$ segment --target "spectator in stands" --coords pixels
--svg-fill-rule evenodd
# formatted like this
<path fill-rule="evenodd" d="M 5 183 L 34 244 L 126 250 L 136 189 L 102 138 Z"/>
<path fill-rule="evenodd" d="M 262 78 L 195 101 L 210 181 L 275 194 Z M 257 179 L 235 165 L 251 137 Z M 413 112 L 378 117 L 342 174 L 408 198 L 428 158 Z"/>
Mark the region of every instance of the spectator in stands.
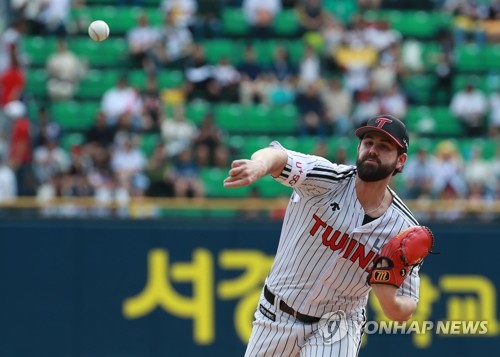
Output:
<path fill-rule="evenodd" d="M 491 187 L 491 181 L 493 177 L 492 175 L 490 163 L 483 158 L 483 153 L 482 149 L 478 146 L 474 146 L 471 151 L 471 157 L 466 163 L 466 170 L 464 170 L 464 178 L 468 188 L 469 193 L 473 187 L 476 192 L 486 193 L 487 188 Z"/>
<path fill-rule="evenodd" d="M 330 128 L 330 132 L 337 136 L 344 136 L 350 134 L 353 127 L 351 119 L 352 104 L 352 94 L 343 87 L 339 78 L 332 78 L 330 81 L 328 86 L 323 89 L 322 94 L 322 100 L 325 105 L 326 114 L 326 121 Z"/>
<path fill-rule="evenodd" d="M 355 128 L 360 126 L 364 125 L 369 118 L 380 114 L 380 109 L 379 100 L 373 89 L 373 85 L 369 85 L 364 89 L 355 93 L 354 97 L 354 101 L 356 102 L 352 116 Z"/>
<path fill-rule="evenodd" d="M 323 8 L 321 0 L 298 0 L 297 12 L 301 33 L 304 34 L 311 31 L 314 32 L 320 32 L 322 28 L 326 23 L 329 15 Z"/>
<path fill-rule="evenodd" d="M 153 59 L 157 67 L 162 67 L 166 66 L 173 67 L 177 67 L 181 68 L 183 64 L 190 54 L 193 41 L 191 33 L 187 28 L 176 25 L 175 20 L 175 15 L 172 11 L 165 13 L 165 19 L 164 24 L 160 30 L 159 38 L 154 47 Z"/>
<path fill-rule="evenodd" d="M 150 127 L 152 131 L 159 132 L 160 130 L 160 116 L 162 115 L 163 107 L 163 103 L 160 94 L 157 81 L 155 75 L 150 75 L 147 80 L 146 87 L 141 94 L 143 106 L 143 116 L 149 124 L 147 127 Z"/>
<path fill-rule="evenodd" d="M 401 35 L 396 31 L 391 28 L 388 22 L 382 21 L 377 22 L 367 23 L 364 28 L 364 36 L 368 44 L 372 47 L 378 52 L 382 52 L 392 49 L 400 49 L 393 46 L 398 45 L 401 39 Z M 396 59 L 400 55 L 395 55 Z"/>
<path fill-rule="evenodd" d="M 190 59 L 186 62 L 185 69 L 186 84 L 185 87 L 189 100 L 196 98 L 217 101 L 219 98 L 219 88 L 214 78 L 214 67 L 207 62 L 203 47 L 197 45 L 193 47 Z"/>
<path fill-rule="evenodd" d="M 321 29 L 321 33 L 324 41 L 324 47 L 325 65 L 332 69 L 332 70 L 336 69 L 336 64 L 334 60 L 334 57 L 337 50 L 341 45 L 344 37 L 344 27 L 341 22 L 340 22 L 332 16 L 329 16 L 324 25 Z"/>
<path fill-rule="evenodd" d="M 111 161 L 111 166 L 117 178 L 119 184 L 126 189 L 131 194 L 135 194 L 138 190 L 144 192 L 147 188 L 148 183 L 146 177 L 143 172 L 147 163 L 145 156 L 138 148 L 138 137 L 135 135 L 130 135 L 126 136 L 122 136 L 112 154 Z"/>
<path fill-rule="evenodd" d="M 173 169 L 174 188 L 175 196 L 178 197 L 195 197 L 199 198 L 204 196 L 204 188 L 202 180 L 200 178 L 199 168 L 194 158 L 190 149 L 186 148 L 180 153 L 175 161 Z"/>
<path fill-rule="evenodd" d="M 186 119 L 184 107 L 180 105 L 174 108 L 173 118 L 165 118 L 161 126 L 161 131 L 162 139 L 165 144 L 165 147 L 168 157 L 174 157 L 180 154 L 184 150 L 191 147 L 196 136 L 196 126 L 190 120 Z"/>
<path fill-rule="evenodd" d="M 71 4 L 72 0 L 50 0 L 48 1 L 43 1 L 40 13 L 38 17 L 38 21 L 42 24 L 44 30 L 44 34 L 60 36 L 65 36 L 67 33 L 67 24 L 70 16 Z"/>
<path fill-rule="evenodd" d="M 145 173 L 149 180 L 150 184 L 146 192 L 146 195 L 152 197 L 173 197 L 174 195 L 172 167 L 171 162 L 166 155 L 164 146 L 160 144 L 154 149 L 153 153 L 149 159 Z"/>
<path fill-rule="evenodd" d="M 345 32 L 343 44 L 338 48 L 334 58 L 338 67 L 342 69 L 345 73 L 345 84 L 348 90 L 355 92 L 366 88 L 369 83 L 369 71 L 377 62 L 378 58 L 378 54 L 375 48 L 368 44 L 365 34 L 365 22 L 361 16 L 354 16 L 352 21 L 348 24 L 347 31 Z"/>
<path fill-rule="evenodd" d="M 432 86 L 431 104 L 435 105 L 437 104 L 450 103 L 451 99 L 453 95 L 453 84 L 455 73 L 455 71 L 451 54 L 443 52 L 439 57 L 437 65 L 434 67 L 435 83 L 433 87 Z M 442 97 L 441 101 L 438 100 Z"/>
<path fill-rule="evenodd" d="M 21 45 L 23 36 L 26 32 L 26 21 L 22 18 L 17 18 L 12 23 L 0 36 L 0 74 L 2 74 L 8 69 L 12 67 L 12 59 L 15 58 L 17 65 L 24 69 L 26 63 L 26 59 L 22 51 L 22 47 Z"/>
<path fill-rule="evenodd" d="M 485 30 L 488 40 L 492 43 L 496 43 L 500 42 L 500 0 L 492 0 L 487 6 L 487 18 L 484 22 Z"/>
<path fill-rule="evenodd" d="M 387 91 L 396 85 L 398 78 L 398 74 L 396 65 L 392 63 L 388 60 L 381 58 L 381 61 L 371 70 L 370 78 L 373 84 L 373 89 L 378 93 Z"/>
<path fill-rule="evenodd" d="M 109 209 L 104 206 L 113 203 L 117 203 L 119 206 L 117 214 L 120 216 L 127 216 L 127 207 L 130 200 L 130 194 L 128 191 L 119 181 L 114 175 L 109 175 L 101 182 L 99 184 L 95 191 L 95 199 L 98 204 L 102 206 L 94 209 L 94 214 L 101 217 L 110 215 Z"/>
<path fill-rule="evenodd" d="M 222 101 L 239 102 L 239 85 L 241 77 L 240 73 L 237 70 L 229 61 L 227 57 L 222 57 L 219 62 L 214 68 L 214 78 L 219 88 L 220 93 L 219 96 Z"/>
<path fill-rule="evenodd" d="M 265 99 L 265 103 L 272 106 L 282 106 L 286 105 L 293 104 L 295 99 L 295 85 L 292 78 L 284 79 L 286 80 L 279 81 L 272 76 L 265 76 L 269 79 L 265 91 L 266 95 Z"/>
<path fill-rule="evenodd" d="M 318 84 L 310 84 L 305 90 L 298 93 L 296 97 L 295 104 L 300 114 L 299 133 L 302 136 L 316 136 L 325 137 L 327 133 L 325 121 L 325 108 L 319 92 Z"/>
<path fill-rule="evenodd" d="M 282 10 L 281 0 L 243 0 L 242 7 L 247 21 L 250 25 L 252 29 L 252 35 L 256 37 L 264 38 L 272 35 L 273 31 L 272 29 L 276 15 Z"/>
<path fill-rule="evenodd" d="M 224 134 L 216 124 L 212 113 L 207 113 L 204 118 L 201 124 L 194 140 L 196 161 L 200 167 L 212 167 L 227 168 L 228 160 L 229 153 L 227 148 L 224 144 Z"/>
<path fill-rule="evenodd" d="M 71 51 L 67 47 L 66 41 L 62 38 L 57 41 L 57 52 L 50 56 L 47 61 L 47 71 L 49 75 L 49 78 L 47 82 L 47 88 L 50 98 L 54 100 L 67 100 L 72 98 L 77 90 L 80 79 L 83 78 L 86 71 L 86 64 L 82 61 Z"/>
<path fill-rule="evenodd" d="M 2 73 L 0 73 L 0 109 L 10 102 L 17 101 L 21 100 L 25 88 L 26 80 L 25 75 L 23 70 L 20 66 L 18 62 L 17 58 L 14 52 L 10 52 L 11 59 L 10 62 L 10 66 Z"/>
<path fill-rule="evenodd" d="M 27 182 L 32 174 L 31 168 L 32 152 L 32 126 L 28 117 L 25 104 L 19 101 L 15 101 L 7 104 L 4 108 L 4 113 L 11 122 L 10 135 L 10 145 L 8 155 L 9 165 L 15 172 L 20 195 L 23 195 L 31 190 L 33 187 L 27 187 Z"/>
<path fill-rule="evenodd" d="M 221 20 L 222 15 L 221 14 L 223 6 L 223 0 L 197 0 L 198 10 L 194 26 L 194 34 L 196 39 L 202 39 L 216 37 L 221 37 L 223 30 Z"/>
<path fill-rule="evenodd" d="M 360 9 L 363 10 L 376 10 L 380 9 L 380 8 L 382 1 L 383 0 L 357 0 L 357 3 Z"/>
<path fill-rule="evenodd" d="M 381 113 L 388 113 L 399 118 L 405 118 L 407 110 L 407 101 L 405 96 L 400 90 L 396 83 L 389 88 L 381 94 L 379 101 Z"/>
<path fill-rule="evenodd" d="M 320 72 L 321 68 L 320 63 L 320 59 L 312 46 L 307 46 L 304 52 L 303 57 L 299 65 L 299 75 L 298 73 L 299 80 L 299 86 L 306 87 L 314 83 L 320 79 Z"/>
<path fill-rule="evenodd" d="M 448 1 L 443 7 L 454 14 L 454 40 L 456 45 L 463 44 L 472 40 L 478 45 L 484 45 L 486 42 L 486 36 L 483 22 L 485 17 L 476 1 L 467 0 L 458 2 L 454 1 Z"/>
<path fill-rule="evenodd" d="M 173 15 L 173 23 L 177 26 L 182 28 L 186 28 L 194 24 L 196 12 L 197 12 L 197 2 L 194 0 L 163 0 L 161 7 L 166 14 L 169 13 Z"/>
<path fill-rule="evenodd" d="M 89 174 L 93 171 L 92 161 L 85 147 L 81 145 L 75 145 L 70 149 L 71 159 L 71 163 L 68 171 L 67 172 L 67 180 L 70 184 L 71 196 L 80 197 L 93 196 L 94 190 L 88 179 Z"/>
<path fill-rule="evenodd" d="M 237 69 L 242 76 L 240 84 L 240 102 L 245 105 L 248 105 L 252 103 L 259 103 L 264 101 L 265 95 L 264 85 L 262 79 L 265 73 L 264 69 L 256 60 L 256 55 L 253 46 L 249 45 L 245 50 L 244 60 Z"/>
<path fill-rule="evenodd" d="M 133 120 L 139 128 L 141 126 L 142 102 L 139 94 L 135 89 L 128 85 L 128 80 L 126 76 L 120 76 L 115 87 L 108 90 L 104 93 L 101 103 L 101 109 L 106 116 L 109 125 L 116 125 L 120 116 L 126 113 L 131 115 Z"/>
<path fill-rule="evenodd" d="M 149 55 L 157 42 L 159 37 L 159 31 L 151 26 L 150 27 L 148 15 L 143 12 L 138 15 L 137 20 L 137 25 L 128 31 L 127 35 L 128 49 L 131 62 L 134 67 L 139 67 L 147 70 L 151 70 L 151 64 L 149 60 Z"/>
<path fill-rule="evenodd" d="M 490 183 L 492 192 L 495 192 L 497 199 L 500 199 L 500 145 L 496 145 L 495 155 L 489 164 L 490 164 L 492 178 L 491 176 L 492 181 Z"/>
<path fill-rule="evenodd" d="M 492 92 L 489 97 L 489 111 L 490 115 L 489 126 L 489 135 L 496 138 L 500 137 L 500 86 L 498 86 L 495 91 Z"/>
<path fill-rule="evenodd" d="M 38 110 L 38 114 L 36 118 L 34 118 L 33 122 L 36 123 L 33 131 L 34 145 L 35 147 L 45 145 L 46 142 L 53 139 L 59 140 L 61 135 L 61 127 L 57 122 L 53 120 L 47 107 L 45 106 L 40 106 Z"/>
<path fill-rule="evenodd" d="M 467 188 L 463 177 L 464 171 L 463 160 L 457 147 L 452 141 L 448 140 L 440 143 L 436 150 L 436 164 L 434 167 L 434 179 L 432 189 L 434 199 L 435 198 L 456 198 L 465 197 Z"/>
<path fill-rule="evenodd" d="M 434 157 L 428 153 L 428 151 L 422 144 L 418 149 L 416 156 L 410 156 L 407 163 L 405 165 L 405 169 L 403 173 L 404 183 L 405 181 L 406 194 L 409 199 L 431 198 L 433 193 L 432 191 L 434 182 L 434 175 L 436 168 L 436 163 Z"/>
<path fill-rule="evenodd" d="M 119 6 L 131 5 L 134 6 L 143 6 L 144 4 L 144 0 L 116 0 L 116 5 Z"/>
<path fill-rule="evenodd" d="M 95 121 L 92 127 L 87 131 L 86 136 L 86 143 L 90 145 L 96 145 L 102 148 L 110 148 L 114 141 L 115 133 L 115 129 L 107 124 L 107 120 L 105 115 L 102 111 L 98 111 L 95 117 Z"/>
<path fill-rule="evenodd" d="M 52 139 L 47 141 L 44 145 L 35 148 L 33 155 L 33 168 L 37 179 L 40 184 L 43 184 L 49 182 L 51 178 L 64 173 L 70 168 L 71 163 L 70 158 L 55 139 Z"/>
<path fill-rule="evenodd" d="M 0 152 L 0 203 L 8 202 L 14 200 L 17 196 L 17 185 L 16 176 L 14 172 L 11 167 L 7 164 L 5 154 Z"/>
<path fill-rule="evenodd" d="M 487 99 L 483 93 L 479 90 L 476 87 L 471 81 L 465 87 L 465 89 L 458 92 L 453 96 L 452 101 L 450 105 L 450 109 L 452 112 L 463 125 L 467 136 L 471 137 L 475 137 L 484 135 L 485 125 L 485 118 L 488 107 Z"/>
<path fill-rule="evenodd" d="M 296 70 L 290 60 L 288 52 L 284 46 L 278 46 L 274 51 L 273 58 L 269 68 L 270 73 L 274 75 L 277 80 L 280 81 L 287 80 L 295 76 Z"/>
<path fill-rule="evenodd" d="M 401 47 L 401 64 L 404 69 L 404 71 L 410 74 L 420 73 L 424 70 L 423 55 L 423 50 L 421 42 L 413 38 L 407 38 L 403 43 Z"/>

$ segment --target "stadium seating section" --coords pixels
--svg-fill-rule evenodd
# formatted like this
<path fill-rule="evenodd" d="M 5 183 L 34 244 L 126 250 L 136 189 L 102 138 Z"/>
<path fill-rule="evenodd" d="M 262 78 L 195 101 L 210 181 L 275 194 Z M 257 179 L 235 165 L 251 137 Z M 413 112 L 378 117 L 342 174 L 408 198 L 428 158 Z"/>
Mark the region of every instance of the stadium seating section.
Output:
<path fill-rule="evenodd" d="M 74 100 L 66 102 L 53 102 L 50 108 L 52 117 L 58 122 L 63 130 L 61 145 L 66 150 L 85 141 L 85 130 L 92 126 L 103 93 L 114 85 L 121 74 L 126 70 L 131 83 L 139 88 L 145 86 L 146 74 L 138 69 L 127 70 L 127 44 L 124 34 L 135 25 L 138 11 L 145 11 L 153 25 L 159 25 L 164 21 L 158 0 L 144 0 L 142 10 L 132 6 L 115 7 L 113 1 L 86 0 L 87 6 L 73 9 L 71 15 L 72 22 L 80 25 L 81 31 L 69 41 L 69 48 L 88 62 L 90 70 L 80 84 Z M 469 155 L 471 146 L 481 145 L 485 158 L 494 157 L 496 145 L 492 139 L 464 139 L 462 128 L 449 111 L 447 102 L 435 106 L 431 102 L 435 80 L 433 73 L 439 48 L 435 39 L 438 29 L 452 27 L 452 16 L 437 12 L 386 10 L 365 12 L 365 18 L 370 21 L 386 21 L 406 38 L 417 38 L 422 45 L 425 71 L 403 79 L 402 86 L 412 97 L 413 102 L 405 119 L 413 136 L 410 155 L 423 145 L 432 149 L 442 138 L 452 138 L 457 141 L 465 156 Z M 267 145 L 274 139 L 280 140 L 284 146 L 303 152 L 313 152 L 318 142 L 318 138 L 297 138 L 297 109 L 292 105 L 273 107 L 258 105 L 247 106 L 231 103 L 212 104 L 202 100 L 194 100 L 185 104 L 187 117 L 198 125 L 207 112 L 214 112 L 217 124 L 227 133 L 227 144 L 237 156 L 248 157 L 256 150 Z M 297 15 L 293 9 L 285 9 L 277 18 L 274 25 L 276 37 L 265 41 L 253 39 L 240 7 L 225 7 L 221 11 L 221 21 L 224 33 L 224 38 L 202 40 L 209 62 L 216 63 L 222 58 L 226 58 L 236 65 L 241 61 L 246 43 L 253 42 L 259 63 L 268 64 L 277 45 L 283 45 L 289 50 L 292 62 L 298 64 L 305 46 L 301 39 L 293 36 L 297 29 Z M 482 91 L 488 93 L 493 89 L 486 77 L 487 71 L 500 70 L 500 45 L 477 46 L 473 45 L 462 45 L 455 50 L 457 73 L 453 84 L 454 92 L 460 89 L 472 79 Z M 35 118 L 38 107 L 47 100 L 46 88 L 47 74 L 44 68 L 48 57 L 56 50 L 56 37 L 31 37 L 24 39 L 24 49 L 30 60 L 30 69 L 27 74 L 27 83 L 30 116 Z M 252 193 L 250 188 L 227 190 L 222 187 L 222 182 L 227 173 L 225 169 L 209 168 L 201 171 L 208 197 L 247 197 Z M 101 19 L 110 23 L 111 37 L 102 43 L 93 42 L 86 36 L 85 29 L 91 19 Z M 325 7 L 345 23 L 357 9 L 356 0 L 327 1 Z M 183 71 L 178 69 L 165 69 L 158 74 L 158 81 L 161 88 L 177 88 L 183 84 Z M 272 178 L 265 178 L 258 183 L 257 187 L 262 197 L 276 197 L 290 194 L 290 188 L 271 182 Z M 345 148 L 351 160 L 355 157 L 357 141 L 344 138 L 329 138 L 327 144 L 332 153 L 339 147 Z M 159 134 L 144 134 L 141 139 L 141 149 L 149 156 L 161 140 Z M 187 212 L 179 211 L 183 214 L 200 214 Z M 228 210 L 227 215 L 235 214 Z"/>

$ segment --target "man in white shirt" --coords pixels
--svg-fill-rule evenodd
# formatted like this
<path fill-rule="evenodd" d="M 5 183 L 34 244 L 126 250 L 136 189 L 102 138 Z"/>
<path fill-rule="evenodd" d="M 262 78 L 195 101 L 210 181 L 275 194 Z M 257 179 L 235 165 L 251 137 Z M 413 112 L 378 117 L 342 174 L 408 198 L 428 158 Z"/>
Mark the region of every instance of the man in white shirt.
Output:
<path fill-rule="evenodd" d="M 127 112 L 129 112 L 132 116 L 134 121 L 137 121 L 137 118 L 140 117 L 142 110 L 142 102 L 139 93 L 133 88 L 128 85 L 126 77 L 123 76 L 118 79 L 116 86 L 106 91 L 101 102 L 101 109 L 106 116 L 109 125 L 114 125 L 120 116 Z"/>
<path fill-rule="evenodd" d="M 484 94 L 476 88 L 473 84 L 470 83 L 466 85 L 464 90 L 458 92 L 453 96 L 450 109 L 453 113 L 463 125 L 468 137 L 482 136 L 484 132 L 485 117 L 488 107 L 488 103 Z"/>

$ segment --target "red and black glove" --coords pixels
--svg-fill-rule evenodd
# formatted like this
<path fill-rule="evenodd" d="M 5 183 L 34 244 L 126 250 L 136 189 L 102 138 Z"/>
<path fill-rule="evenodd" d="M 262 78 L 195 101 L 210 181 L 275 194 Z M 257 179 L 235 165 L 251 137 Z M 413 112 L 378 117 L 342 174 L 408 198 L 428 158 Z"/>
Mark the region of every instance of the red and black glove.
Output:
<path fill-rule="evenodd" d="M 391 239 L 381 250 L 379 256 L 375 261 L 373 267 L 368 276 L 368 284 L 381 284 L 392 285 L 396 287 L 400 287 L 413 266 L 417 265 L 430 253 L 434 243 L 434 237 L 430 229 L 424 226 L 412 226 Z"/>

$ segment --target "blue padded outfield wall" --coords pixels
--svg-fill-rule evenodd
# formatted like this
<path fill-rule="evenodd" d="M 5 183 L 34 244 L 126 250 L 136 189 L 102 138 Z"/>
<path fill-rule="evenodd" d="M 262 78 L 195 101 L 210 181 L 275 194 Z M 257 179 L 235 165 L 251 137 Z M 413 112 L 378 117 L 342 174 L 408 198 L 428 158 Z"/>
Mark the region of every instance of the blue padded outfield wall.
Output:
<path fill-rule="evenodd" d="M 237 221 L 44 221 L 0 221 L 0 357 L 115 356 L 119 357 L 178 356 L 242 356 L 250 332 L 254 309 L 278 242 L 280 223 Z M 383 356 L 400 354 L 404 351 L 405 356 L 477 356 L 496 355 L 499 346 L 498 295 L 500 276 L 497 262 L 500 249 L 500 225 L 456 224 L 450 225 L 430 225 L 438 239 L 437 249 L 442 254 L 428 257 L 422 269 L 421 303 L 415 317 L 416 327 L 411 334 L 366 334 L 360 356 Z M 418 331 L 424 322 L 460 324 L 466 320 L 482 322 L 487 328 L 460 334 L 460 327 L 448 327 L 448 332 L 431 328 L 427 331 Z M 369 322 L 382 318 L 374 298 L 369 305 Z"/>

